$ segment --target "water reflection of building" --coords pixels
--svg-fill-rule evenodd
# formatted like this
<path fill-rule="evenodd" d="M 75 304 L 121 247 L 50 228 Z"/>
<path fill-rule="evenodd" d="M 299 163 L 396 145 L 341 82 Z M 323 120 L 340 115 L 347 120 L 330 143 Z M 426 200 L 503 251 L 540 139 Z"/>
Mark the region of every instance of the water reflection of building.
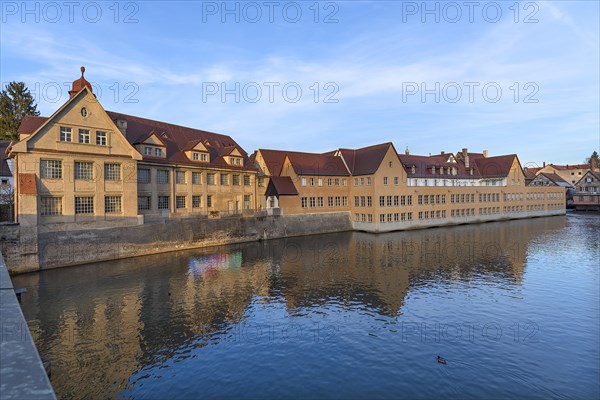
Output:
<path fill-rule="evenodd" d="M 20 276 L 14 281 L 18 286 L 31 288 L 23 302 L 24 313 L 32 323 L 34 337 L 43 357 L 52 361 L 52 382 L 61 397 L 113 397 L 130 384 L 131 375 L 144 376 L 148 369 L 191 355 L 196 348 L 224 343 L 239 325 L 252 318 L 256 303 L 280 303 L 289 315 L 298 317 L 327 307 L 330 312 L 336 312 L 336 307 L 346 310 L 365 309 L 369 314 L 393 318 L 400 313 L 409 292 L 428 285 L 479 279 L 483 276 L 500 283 L 507 291 L 516 288 L 522 280 L 529 244 L 541 235 L 565 225 L 564 218 L 548 218 L 373 235 L 357 232 L 297 238 L 227 247 L 222 249 L 168 254 Z"/>

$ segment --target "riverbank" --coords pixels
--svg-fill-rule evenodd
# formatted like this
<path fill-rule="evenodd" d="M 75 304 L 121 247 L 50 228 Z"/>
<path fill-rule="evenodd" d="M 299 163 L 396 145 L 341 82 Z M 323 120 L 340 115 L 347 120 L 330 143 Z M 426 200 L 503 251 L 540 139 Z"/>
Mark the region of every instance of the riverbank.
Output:
<path fill-rule="evenodd" d="M 11 275 L 41 270 L 168 252 L 264 240 L 350 231 L 361 231 L 377 233 L 510 220 L 564 215 L 566 210 L 545 210 L 515 213 L 456 217 L 374 223 L 352 221 L 349 212 L 241 217 L 210 219 L 202 218 L 172 219 L 129 226 L 74 230 L 65 228 L 61 230 L 54 226 L 50 229 L 29 227 L 25 228 L 15 224 L 3 225 L 0 234 L 0 246 Z"/>
<path fill-rule="evenodd" d="M 4 400 L 17 399 L 39 399 L 49 400 L 56 399 L 55 395 L 33 340 L 22 312 L 3 258 L 0 253 L 0 325 L 2 329 L 0 344 L 0 398 Z"/>

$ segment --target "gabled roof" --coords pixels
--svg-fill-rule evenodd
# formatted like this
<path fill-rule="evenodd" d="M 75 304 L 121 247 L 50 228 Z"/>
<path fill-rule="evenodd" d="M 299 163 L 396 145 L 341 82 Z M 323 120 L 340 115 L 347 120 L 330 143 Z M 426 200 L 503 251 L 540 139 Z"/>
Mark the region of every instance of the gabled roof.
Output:
<path fill-rule="evenodd" d="M 193 165 L 199 165 L 186 157 L 185 153 L 191 142 L 195 143 L 202 142 L 210 152 L 210 165 L 232 169 L 255 170 L 254 166 L 248 163 L 247 153 L 229 136 L 168 123 L 114 112 L 106 111 L 108 115 L 113 121 L 120 120 L 127 120 L 126 138 L 130 144 L 142 143 L 155 132 L 166 147 L 166 158 L 143 156 L 143 160 L 162 163 L 175 163 Z M 33 133 L 49 119 L 45 117 L 36 117 L 26 116 L 19 128 L 19 133 Z M 222 156 L 236 146 L 244 159 L 244 166 L 234 166 L 227 164 Z"/>
<path fill-rule="evenodd" d="M 129 142 L 133 145 L 142 144 L 146 143 L 146 140 L 153 136 L 157 138 L 162 144 L 162 145 L 166 147 L 166 144 L 162 137 L 164 133 L 165 132 L 160 132 L 160 133 L 153 130 L 154 131 L 148 132 L 148 133 L 137 138 L 138 139 L 134 142 Z"/>
<path fill-rule="evenodd" d="M 566 181 L 560 177 L 560 176 L 555 173 L 540 173 L 531 181 L 534 182 L 543 179 L 540 177 L 544 177 L 558 186 L 572 187 L 571 186 L 571 184 Z"/>
<path fill-rule="evenodd" d="M 592 175 L 599 183 L 600 181 L 600 172 L 593 171 L 589 170 L 591 171 L 587 171 L 575 184 L 575 186 L 578 186 L 588 175 Z"/>
<path fill-rule="evenodd" d="M 294 170 L 297 175 L 333 176 L 349 176 L 350 174 L 341 157 L 330 155 L 308 153 L 288 152 L 286 156 L 290 162 Z"/>
<path fill-rule="evenodd" d="M 288 151 L 265 149 L 258 149 L 257 152 L 260 152 L 268 170 L 269 171 L 264 171 L 267 175 L 274 176 L 279 176 L 281 172 L 285 158 L 288 153 L 293 153 Z"/>
<path fill-rule="evenodd" d="M 484 157 L 483 154 L 469 153 L 470 160 L 475 163 L 482 178 L 503 178 L 508 176 L 514 162 L 518 158 L 516 154 L 512 154 L 490 157 Z"/>
<path fill-rule="evenodd" d="M 266 197 L 267 196 L 296 195 L 298 195 L 298 192 L 290 176 L 272 176 L 265 192 Z"/>
<path fill-rule="evenodd" d="M 350 172 L 353 176 L 368 175 L 375 173 L 381 164 L 388 150 L 393 144 L 388 142 L 358 149 L 338 149 L 345 162 Z"/>

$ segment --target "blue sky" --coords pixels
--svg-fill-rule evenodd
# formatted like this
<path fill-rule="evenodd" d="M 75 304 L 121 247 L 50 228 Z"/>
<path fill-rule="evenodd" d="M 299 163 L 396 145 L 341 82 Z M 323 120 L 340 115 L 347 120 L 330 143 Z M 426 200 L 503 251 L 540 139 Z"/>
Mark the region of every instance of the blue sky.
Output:
<path fill-rule="evenodd" d="M 75 2 L 27 3 L 6 1 L 2 3 L 0 66 L 0 81 L 24 81 L 34 92 L 42 115 L 50 115 L 68 98 L 66 83 L 78 78 L 80 65 L 86 65 L 86 78 L 93 83 L 100 101 L 106 109 L 232 135 L 249 152 L 259 147 L 314 151 L 325 151 L 341 147 L 355 148 L 392 140 L 399 152 L 408 147 L 413 155 L 459 150 L 464 147 L 479 152 L 487 148 L 491 155 L 517 152 L 523 164 L 579 163 L 600 145 L 600 86 L 599 1 L 518 2 L 434 2 L 352 1 L 162 2 Z"/>

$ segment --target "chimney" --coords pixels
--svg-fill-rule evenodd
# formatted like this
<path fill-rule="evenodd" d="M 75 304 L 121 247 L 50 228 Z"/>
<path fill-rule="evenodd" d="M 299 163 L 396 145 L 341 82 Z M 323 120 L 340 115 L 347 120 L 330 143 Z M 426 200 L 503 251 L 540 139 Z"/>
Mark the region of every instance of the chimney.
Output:
<path fill-rule="evenodd" d="M 590 162 L 591 171 L 596 172 L 597 170 L 597 159 L 595 157 L 591 157 Z"/>
<path fill-rule="evenodd" d="M 443 151 L 441 151 L 441 155 L 445 155 L 445 152 Z"/>
<path fill-rule="evenodd" d="M 484 150 L 483 153 L 483 157 L 486 158 L 488 157 L 488 150 Z"/>
<path fill-rule="evenodd" d="M 547 166 L 546 165 L 545 160 L 543 163 L 543 167 Z"/>
<path fill-rule="evenodd" d="M 466 168 L 469 168 L 469 161 L 468 150 L 467 148 L 463 148 L 462 151 L 463 158 L 465 165 Z"/>
<path fill-rule="evenodd" d="M 127 126 L 127 121 L 124 119 L 117 119 L 116 122 L 117 127 L 126 138 Z"/>

